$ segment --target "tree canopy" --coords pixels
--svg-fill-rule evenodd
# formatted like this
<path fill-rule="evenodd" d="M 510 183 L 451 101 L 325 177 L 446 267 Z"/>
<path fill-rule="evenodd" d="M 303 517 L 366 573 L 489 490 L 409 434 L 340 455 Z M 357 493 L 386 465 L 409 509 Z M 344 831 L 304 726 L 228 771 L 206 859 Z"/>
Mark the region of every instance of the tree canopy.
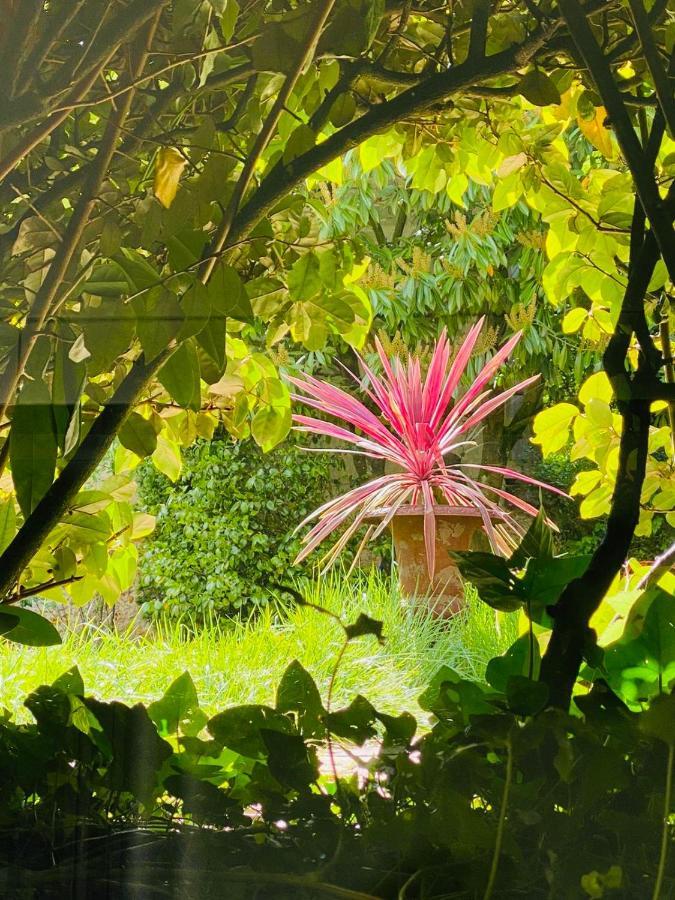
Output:
<path fill-rule="evenodd" d="M 172 478 L 180 471 L 180 445 L 211 434 L 217 422 L 269 449 L 284 438 L 290 426 L 290 397 L 280 369 L 279 348 L 364 347 L 375 311 L 387 322 L 388 308 L 372 289 L 396 287 L 389 304 L 417 302 L 399 282 L 435 270 L 425 303 L 448 302 L 470 318 L 517 290 L 500 312 L 500 325 L 512 330 L 529 317 L 562 316 L 562 330 L 603 353 L 606 376 L 585 402 L 554 407 L 539 421 L 537 437 L 546 452 L 573 426 L 577 452 L 597 465 L 575 488 L 609 512 L 607 535 L 583 576 L 569 585 L 556 605 L 553 638 L 541 669 L 554 701 L 564 704 L 581 661 L 588 622 L 627 553 L 645 499 L 654 515 L 672 509 L 672 463 L 663 459 L 675 390 L 667 373 L 668 292 L 675 274 L 672 189 L 675 119 L 670 63 L 675 27 L 665 1 L 465 0 L 287 0 L 62 0 L 2 1 L 4 78 L 0 90 L 0 310 L 2 467 L 0 587 L 6 604 L 56 584 L 113 597 L 133 579 L 135 538 L 149 525 L 132 515 L 130 469 L 145 455 Z M 358 220 L 337 222 L 334 197 L 355 166 L 363 180 L 388 167 L 408 195 L 391 223 L 367 208 L 378 246 L 371 254 L 348 233 Z M 388 237 L 402 238 L 409 207 L 425 211 L 428 240 L 400 262 L 388 255 Z M 94 491 L 84 486 L 118 436 L 114 473 Z M 494 260 L 471 240 L 480 228 Z M 508 245 L 512 231 L 522 250 L 517 264 Z"/>

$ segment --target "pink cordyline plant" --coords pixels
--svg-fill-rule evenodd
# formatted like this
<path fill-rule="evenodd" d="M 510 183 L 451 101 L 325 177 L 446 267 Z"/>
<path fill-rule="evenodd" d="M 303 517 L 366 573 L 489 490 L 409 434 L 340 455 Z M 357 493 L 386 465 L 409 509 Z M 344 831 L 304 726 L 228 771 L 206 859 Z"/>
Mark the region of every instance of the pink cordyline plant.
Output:
<path fill-rule="evenodd" d="M 537 508 L 503 489 L 480 483 L 466 471 L 482 470 L 526 482 L 567 497 L 565 493 L 541 481 L 500 466 L 445 462 L 446 455 L 476 443 L 467 439 L 472 430 L 513 395 L 532 384 L 539 376 L 533 376 L 495 395 L 488 384 L 519 341 L 522 332 L 515 333 L 486 364 L 463 395 L 455 396 L 461 378 L 465 371 L 484 322 L 482 317 L 470 330 L 451 364 L 452 349 L 445 329 L 436 344 L 425 378 L 418 358 L 408 356 L 407 364 L 396 358 L 390 361 L 378 340 L 375 344 L 384 374 L 377 376 L 360 356 L 359 361 L 369 386 L 362 388 L 378 414 L 345 391 L 309 375 L 288 378 L 302 393 L 293 399 L 354 427 L 357 431 L 313 417 L 295 414 L 296 430 L 318 434 L 345 441 L 358 449 L 341 450 L 392 463 L 398 471 L 377 478 L 321 506 L 298 526 L 318 520 L 305 537 L 297 561 L 304 559 L 326 538 L 351 519 L 338 541 L 321 561 L 329 569 L 352 536 L 367 519 L 382 518 L 369 537 L 376 538 L 404 505 L 419 506 L 424 516 L 424 532 L 428 570 L 432 578 L 435 568 L 435 508 L 439 502 L 478 510 L 494 551 L 505 552 L 524 531 L 508 512 L 498 506 L 499 498 L 531 516 L 537 516 Z M 361 379 L 349 372 L 359 384 Z"/>

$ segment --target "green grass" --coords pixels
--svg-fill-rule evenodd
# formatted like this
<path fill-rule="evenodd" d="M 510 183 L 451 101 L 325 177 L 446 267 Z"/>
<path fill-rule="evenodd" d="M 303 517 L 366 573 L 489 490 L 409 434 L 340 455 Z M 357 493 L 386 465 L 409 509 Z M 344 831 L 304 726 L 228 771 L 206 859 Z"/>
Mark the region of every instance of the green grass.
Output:
<path fill-rule="evenodd" d="M 22 719 L 29 717 L 21 703 L 37 685 L 50 682 L 68 668 L 78 665 L 88 692 L 102 698 L 147 703 L 158 698 L 174 678 L 187 669 L 195 681 L 203 708 L 211 714 L 228 706 L 250 702 L 273 703 L 277 683 L 288 663 L 297 658 L 313 676 L 324 696 L 344 637 L 336 621 L 310 608 L 294 607 L 282 611 L 268 608 L 250 623 L 212 626 L 195 633 L 177 623 L 158 625 L 152 635 L 141 637 L 86 627 L 65 634 L 62 646 L 33 648 L 3 643 L 0 647 L 0 703 Z M 466 611 L 448 622 L 441 622 L 403 603 L 388 578 L 374 575 L 346 581 L 336 576 L 323 580 L 307 599 L 337 613 L 347 622 L 355 620 L 361 611 L 384 622 L 385 643 L 382 647 L 371 635 L 358 639 L 348 646 L 335 682 L 334 705 L 348 702 L 357 692 L 366 696 L 384 712 L 397 713 L 405 709 L 419 715 L 416 699 L 435 671 L 444 663 L 469 676 L 482 676 L 488 659 L 504 651 L 517 636 L 514 618 L 502 616 L 498 625 L 494 612 L 470 594 Z"/>

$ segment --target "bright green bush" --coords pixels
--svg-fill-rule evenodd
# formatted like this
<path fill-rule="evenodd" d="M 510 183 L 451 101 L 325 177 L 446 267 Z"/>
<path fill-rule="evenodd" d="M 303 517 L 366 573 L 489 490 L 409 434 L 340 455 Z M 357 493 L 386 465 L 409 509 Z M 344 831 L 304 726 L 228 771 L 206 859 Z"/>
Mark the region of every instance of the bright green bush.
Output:
<path fill-rule="evenodd" d="M 176 485 L 149 466 L 141 468 L 140 499 L 147 509 L 157 515 L 157 530 L 146 544 L 139 567 L 140 574 L 139 599 L 147 613 L 186 616 L 198 622 L 215 614 L 231 615 L 251 611 L 269 601 L 272 586 L 309 573 L 313 560 L 298 568 L 292 565 L 300 545 L 300 536 L 293 531 L 305 516 L 335 493 L 334 482 L 341 478 L 333 455 L 307 452 L 288 442 L 266 455 L 251 441 L 233 442 L 228 438 L 200 442 L 185 452 L 183 472 Z"/>

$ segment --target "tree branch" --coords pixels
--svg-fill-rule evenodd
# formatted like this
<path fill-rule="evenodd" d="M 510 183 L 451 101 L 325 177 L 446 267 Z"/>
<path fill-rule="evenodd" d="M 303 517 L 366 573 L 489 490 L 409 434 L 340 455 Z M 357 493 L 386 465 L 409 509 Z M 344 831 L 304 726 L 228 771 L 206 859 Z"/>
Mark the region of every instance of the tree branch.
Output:
<path fill-rule="evenodd" d="M 126 94 L 117 109 L 111 114 L 100 148 L 85 182 L 82 194 L 69 221 L 62 241 L 34 298 L 26 324 L 19 334 L 18 342 L 0 378 L 0 422 L 4 417 L 23 373 L 27 361 L 38 335 L 43 327 L 86 228 L 118 141 L 125 120 L 131 107 L 133 92 Z M 133 75 L 143 71 L 165 0 L 155 0 L 153 7 L 155 17 L 149 28 L 143 47 L 133 68 Z"/>
<path fill-rule="evenodd" d="M 81 444 L 0 557 L 0 598 L 6 598 L 14 588 L 22 573 L 51 531 L 62 518 L 75 496 L 99 465 L 130 412 L 151 380 L 173 352 L 173 348 L 163 352 L 147 364 L 143 356 L 138 358 L 110 400 L 98 416 Z"/>
<path fill-rule="evenodd" d="M 277 167 L 265 177 L 258 189 L 248 202 L 244 204 L 232 223 L 228 241 L 235 241 L 248 234 L 258 220 L 265 215 L 285 193 L 310 174 L 356 146 L 369 137 L 387 129 L 401 120 L 426 109 L 456 93 L 483 81 L 513 72 L 527 64 L 559 26 L 559 22 L 555 21 L 539 28 L 523 43 L 479 60 L 468 60 L 446 71 L 433 74 L 423 81 L 402 92 L 392 99 L 373 107 L 361 117 L 344 127 L 310 150 L 288 164 Z"/>
<path fill-rule="evenodd" d="M 675 136 L 675 101 L 673 97 L 673 87 L 670 81 L 669 75 L 663 65 L 655 42 L 650 24 L 649 18 L 641 0 L 629 0 L 629 5 L 643 54 L 654 84 L 655 91 L 671 137 Z"/>
<path fill-rule="evenodd" d="M 275 132 L 277 125 L 295 86 L 317 43 L 336 0 L 322 0 L 319 10 L 306 38 L 304 46 L 278 93 L 272 108 L 259 133 L 237 181 L 230 201 L 208 251 L 211 255 L 219 253 L 226 246 L 235 217 L 252 178 L 257 163 Z M 216 265 L 216 260 L 212 258 L 206 261 L 200 278 L 204 284 L 208 281 Z"/>
<path fill-rule="evenodd" d="M 597 43 L 579 0 L 559 0 L 558 4 L 573 39 L 596 84 L 599 93 L 607 110 L 618 140 L 636 186 L 638 196 L 654 232 L 671 280 L 675 280 L 675 233 L 672 226 L 672 220 L 666 213 L 651 168 L 646 167 L 643 152 L 608 62 Z"/>

